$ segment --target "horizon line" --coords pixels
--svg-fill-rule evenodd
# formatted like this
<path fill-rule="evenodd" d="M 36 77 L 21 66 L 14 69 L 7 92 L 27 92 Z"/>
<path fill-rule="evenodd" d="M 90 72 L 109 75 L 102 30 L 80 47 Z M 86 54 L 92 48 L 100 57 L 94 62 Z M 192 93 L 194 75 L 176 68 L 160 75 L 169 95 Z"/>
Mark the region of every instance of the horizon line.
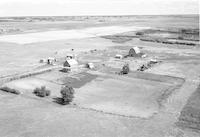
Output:
<path fill-rule="evenodd" d="M 120 16 L 173 16 L 188 15 L 195 15 L 199 16 L 199 14 L 197 13 L 193 14 L 136 14 L 128 15 L 130 14 L 118 15 L 99 15 L 101 14 L 97 15 L 32 15 L 28 16 L 30 15 L 26 15 L 10 16 L 0 16 L 0 18 L 5 17 L 86 17 L 84 16 L 93 17 L 99 16 L 100 17 L 105 17 Z"/>

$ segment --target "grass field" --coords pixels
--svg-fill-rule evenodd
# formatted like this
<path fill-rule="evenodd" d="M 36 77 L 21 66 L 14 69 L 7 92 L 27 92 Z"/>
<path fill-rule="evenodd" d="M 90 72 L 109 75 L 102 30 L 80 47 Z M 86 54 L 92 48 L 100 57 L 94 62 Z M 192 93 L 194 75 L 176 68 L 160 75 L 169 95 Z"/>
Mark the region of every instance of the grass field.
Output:
<path fill-rule="evenodd" d="M 172 31 L 186 29 L 188 34 L 191 30 L 199 30 L 199 15 L 176 16 L 132 16 L 98 17 L 37 17 L 11 18 L 0 18 L 0 56 L 1 60 L 0 71 L 0 84 L 19 90 L 21 94 L 17 95 L 0 91 L 0 136 L 5 137 L 64 137 L 69 136 L 78 137 L 82 136 L 91 137 L 193 137 L 199 137 L 199 124 L 198 120 L 199 110 L 199 97 L 197 87 L 199 86 L 200 54 L 199 40 L 197 38 L 198 34 L 189 34 L 184 35 L 184 40 L 177 39 L 179 36 L 179 32 L 173 33 Z M 55 98 L 61 97 L 60 90 L 63 85 L 69 85 L 73 87 L 75 91 L 75 97 L 73 101 L 70 105 L 61 105 L 55 102 Z M 80 66 L 67 73 L 60 72 L 65 56 L 70 53 L 75 54 Z M 127 55 L 130 48 L 135 46 L 139 47 L 142 53 L 147 54 L 146 58 L 141 58 L 129 57 L 121 59 L 116 59 L 114 55 L 118 54 Z M 173 44 L 156 41 L 142 41 L 138 35 L 135 34 L 138 32 L 145 32 L 145 34 L 154 38 L 161 38 L 178 41 Z M 51 91 L 51 95 L 44 98 L 37 97 L 32 93 L 35 88 L 44 86 Z M 152 59 L 156 60 L 160 62 L 142 72 L 135 71 L 147 63 Z M 54 66 L 43 63 L 39 63 L 40 59 L 46 59 L 49 57 L 54 57 L 58 60 Z M 127 62 L 130 66 L 130 73 L 126 75 L 118 75 L 122 68 Z M 85 64 L 90 62 L 94 63 L 95 69 L 84 68 Z M 195 47 L 178 43 L 180 41 L 196 43 Z M 47 71 L 33 75 L 31 74 L 44 69 L 49 69 L 52 71 Z M 22 77 L 26 74 L 27 77 Z"/>

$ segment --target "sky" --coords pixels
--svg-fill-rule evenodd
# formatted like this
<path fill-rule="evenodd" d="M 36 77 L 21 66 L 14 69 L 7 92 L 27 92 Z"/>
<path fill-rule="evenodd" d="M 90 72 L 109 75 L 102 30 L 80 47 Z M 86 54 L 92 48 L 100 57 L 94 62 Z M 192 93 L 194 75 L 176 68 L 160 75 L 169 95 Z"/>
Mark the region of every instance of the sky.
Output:
<path fill-rule="evenodd" d="M 199 0 L 0 0 L 0 16 L 71 16 L 94 15 L 156 15 L 177 14 L 199 14 Z"/>

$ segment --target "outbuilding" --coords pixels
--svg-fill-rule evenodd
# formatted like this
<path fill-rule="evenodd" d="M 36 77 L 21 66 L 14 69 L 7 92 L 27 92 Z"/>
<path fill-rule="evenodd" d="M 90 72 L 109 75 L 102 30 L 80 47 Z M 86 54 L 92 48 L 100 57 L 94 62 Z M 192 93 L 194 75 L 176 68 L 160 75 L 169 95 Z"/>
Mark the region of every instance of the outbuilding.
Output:
<path fill-rule="evenodd" d="M 90 69 L 94 69 L 95 67 L 93 63 L 88 63 L 87 62 L 86 67 Z"/>
<path fill-rule="evenodd" d="M 53 65 L 56 61 L 56 59 L 51 57 L 50 56 L 47 60 L 47 64 Z"/>
<path fill-rule="evenodd" d="M 72 54 L 67 54 L 66 57 L 66 59 L 74 59 L 75 56 Z"/>
<path fill-rule="evenodd" d="M 116 53 L 115 58 L 120 59 L 124 58 L 123 57 L 123 55 L 117 54 Z"/>

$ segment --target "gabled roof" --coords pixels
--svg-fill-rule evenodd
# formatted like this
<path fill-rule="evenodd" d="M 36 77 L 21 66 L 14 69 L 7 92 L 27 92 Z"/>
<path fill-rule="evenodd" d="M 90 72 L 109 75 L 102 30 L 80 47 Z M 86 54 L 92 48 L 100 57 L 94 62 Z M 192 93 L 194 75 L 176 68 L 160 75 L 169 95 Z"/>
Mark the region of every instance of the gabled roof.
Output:
<path fill-rule="evenodd" d="M 66 60 L 64 64 L 64 66 L 69 66 L 69 67 L 78 65 L 78 62 L 74 59 L 68 59 L 70 60 Z"/>
<path fill-rule="evenodd" d="M 131 47 L 133 48 L 130 48 L 134 50 L 136 54 L 139 54 L 140 53 L 140 49 L 137 47 Z"/>
<path fill-rule="evenodd" d="M 49 57 L 48 60 L 55 60 L 55 58 L 51 57 Z"/>

